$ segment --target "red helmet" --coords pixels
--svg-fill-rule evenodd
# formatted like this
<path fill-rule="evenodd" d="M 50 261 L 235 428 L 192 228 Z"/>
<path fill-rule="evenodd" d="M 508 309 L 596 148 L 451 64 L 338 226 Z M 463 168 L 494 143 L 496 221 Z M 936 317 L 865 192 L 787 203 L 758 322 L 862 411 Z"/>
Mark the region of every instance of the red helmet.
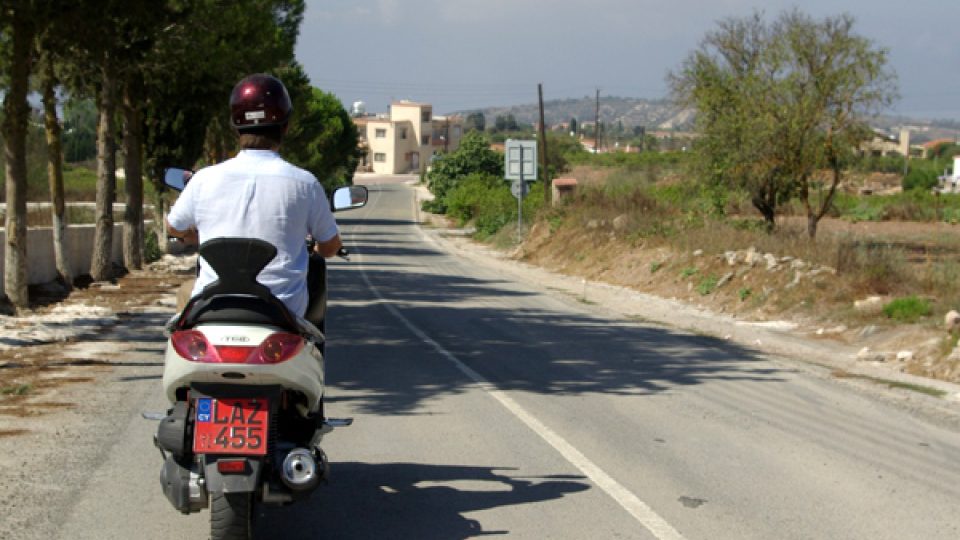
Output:
<path fill-rule="evenodd" d="M 264 74 L 255 74 L 246 77 L 234 86 L 230 97 L 231 121 L 233 127 L 241 131 L 251 128 L 271 126 L 281 126 L 287 123 L 292 111 L 292 104 L 287 90 L 281 81 L 274 77 Z"/>

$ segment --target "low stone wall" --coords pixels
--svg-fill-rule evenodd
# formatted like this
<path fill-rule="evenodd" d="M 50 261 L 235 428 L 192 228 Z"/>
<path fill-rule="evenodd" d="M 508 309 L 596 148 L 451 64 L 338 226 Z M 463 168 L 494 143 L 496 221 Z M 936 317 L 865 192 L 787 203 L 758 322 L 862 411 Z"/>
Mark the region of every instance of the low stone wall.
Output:
<path fill-rule="evenodd" d="M 57 276 L 51 228 L 30 228 L 28 232 L 27 247 L 28 269 L 28 284 L 45 283 L 54 280 Z M 65 245 L 72 273 L 75 276 L 89 273 L 92 256 L 95 225 L 69 225 L 66 231 Z M 123 259 L 122 250 L 123 224 L 115 223 L 114 228 L 112 251 L 112 260 L 122 265 Z M 0 231 L 0 293 L 3 293 L 3 279 L 6 238 L 5 231 Z M 149 224 L 144 226 L 149 230 Z"/>

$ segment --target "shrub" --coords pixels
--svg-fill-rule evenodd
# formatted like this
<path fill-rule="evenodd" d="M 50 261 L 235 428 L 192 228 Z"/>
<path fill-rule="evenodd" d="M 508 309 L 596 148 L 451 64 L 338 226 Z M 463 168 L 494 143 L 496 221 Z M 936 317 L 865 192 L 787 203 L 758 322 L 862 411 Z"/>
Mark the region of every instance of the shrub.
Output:
<path fill-rule="evenodd" d="M 163 253 L 160 249 L 157 237 L 155 232 L 151 230 L 144 230 L 144 258 L 147 263 L 151 263 L 158 260 L 162 257 Z"/>
<path fill-rule="evenodd" d="M 427 183 L 430 190 L 438 201 L 436 205 L 446 207 L 445 199 L 448 193 L 464 178 L 474 173 L 503 177 L 503 156 L 492 150 L 483 135 L 478 132 L 470 132 L 464 136 L 458 149 L 450 154 L 442 155 L 434 164 L 431 170 L 427 175 Z"/>
<path fill-rule="evenodd" d="M 938 177 L 943 172 L 933 165 L 919 165 L 920 161 L 917 165 L 912 165 L 903 180 L 902 186 L 905 191 L 914 190 L 929 190 L 938 185 Z"/>
<path fill-rule="evenodd" d="M 889 318 L 902 322 L 912 323 L 923 317 L 929 316 L 932 312 L 931 306 L 928 300 L 914 296 L 903 297 L 896 299 L 886 304 L 883 308 L 884 314 Z"/>
<path fill-rule="evenodd" d="M 507 224 L 517 220 L 517 201 L 510 192 L 509 183 L 495 176 L 483 174 L 472 174 L 463 178 L 446 196 L 446 214 L 458 220 L 461 226 L 473 221 L 478 237 L 485 238 L 493 235 Z M 543 190 L 542 183 L 534 183 L 524 201 L 523 206 L 524 220 L 530 220 L 538 212 L 543 203 Z"/>
<path fill-rule="evenodd" d="M 717 277 L 713 275 L 708 275 L 701 280 L 697 287 L 697 291 L 703 296 L 711 294 L 716 288 L 719 281 Z"/>

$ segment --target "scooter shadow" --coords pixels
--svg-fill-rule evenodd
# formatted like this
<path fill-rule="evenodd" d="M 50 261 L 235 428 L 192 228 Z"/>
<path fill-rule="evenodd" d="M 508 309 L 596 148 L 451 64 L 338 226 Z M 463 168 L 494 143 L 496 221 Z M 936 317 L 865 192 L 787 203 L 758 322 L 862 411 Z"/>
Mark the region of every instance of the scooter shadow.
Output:
<path fill-rule="evenodd" d="M 464 517 L 465 513 L 504 506 L 520 505 L 557 499 L 569 494 L 586 490 L 590 487 L 581 476 L 558 476 L 513 478 L 506 474 L 511 468 L 430 465 L 411 463 L 370 464 L 354 462 L 334 463 L 331 483 L 318 488 L 308 499 L 283 508 L 261 507 L 254 517 L 254 538 L 310 539 L 331 538 L 463 539 L 483 535 L 510 535 L 508 530 L 485 531 L 478 521 Z"/>

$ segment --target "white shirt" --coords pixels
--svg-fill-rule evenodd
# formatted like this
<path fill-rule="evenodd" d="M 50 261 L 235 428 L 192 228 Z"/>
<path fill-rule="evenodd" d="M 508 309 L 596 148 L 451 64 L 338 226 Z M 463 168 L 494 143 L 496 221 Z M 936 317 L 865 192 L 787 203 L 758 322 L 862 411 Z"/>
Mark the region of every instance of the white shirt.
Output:
<path fill-rule="evenodd" d="M 192 227 L 197 229 L 200 243 L 219 237 L 237 237 L 262 239 L 274 245 L 279 252 L 258 276 L 258 281 L 269 288 L 295 315 L 304 316 L 308 302 L 306 278 L 309 257 L 305 242 L 306 234 L 321 242 L 332 239 L 339 232 L 322 186 L 311 173 L 290 164 L 272 150 L 243 150 L 234 158 L 199 171 L 193 176 L 169 213 L 168 222 L 175 230 L 184 231 Z M 201 257 L 199 275 L 192 294 L 198 295 L 205 286 L 216 280 L 216 275 Z"/>

